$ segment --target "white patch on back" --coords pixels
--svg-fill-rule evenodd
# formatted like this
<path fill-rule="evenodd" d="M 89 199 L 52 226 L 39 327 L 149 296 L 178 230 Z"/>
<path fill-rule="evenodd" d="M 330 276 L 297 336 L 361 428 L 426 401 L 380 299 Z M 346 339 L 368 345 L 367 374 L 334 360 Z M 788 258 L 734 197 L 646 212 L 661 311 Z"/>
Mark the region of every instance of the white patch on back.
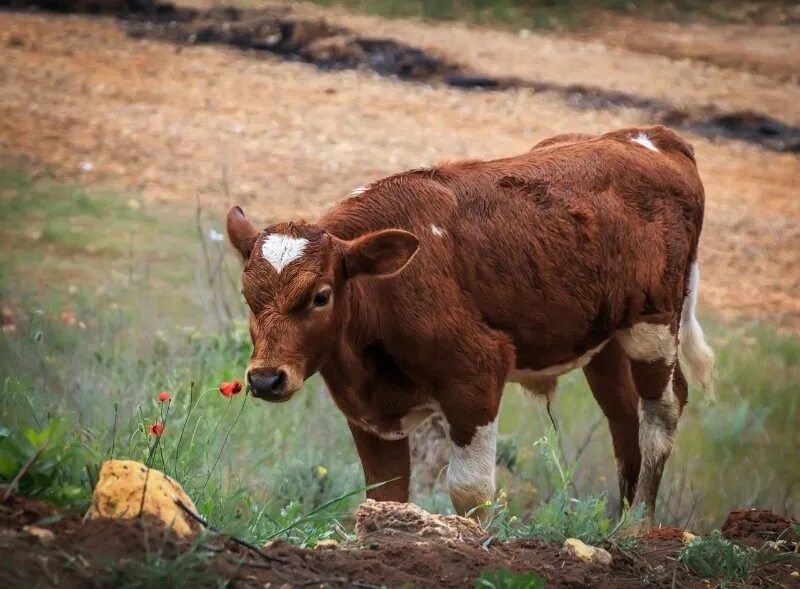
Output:
<path fill-rule="evenodd" d="M 635 137 L 631 138 L 632 142 L 639 144 L 650 150 L 655 152 L 659 152 L 658 148 L 654 144 L 646 134 L 641 132 Z"/>
<path fill-rule="evenodd" d="M 658 360 L 664 360 L 667 365 L 672 364 L 676 358 L 677 348 L 676 336 L 670 330 L 669 325 L 663 324 L 639 323 L 627 329 L 620 330 L 616 332 L 617 339 L 628 356 L 633 360 L 651 362 Z"/>
<path fill-rule="evenodd" d="M 263 257 L 280 273 L 285 266 L 302 256 L 306 246 L 309 242 L 304 238 L 299 238 L 278 234 L 270 234 L 263 243 L 261 249 Z"/>
<path fill-rule="evenodd" d="M 351 192 L 351 196 L 358 196 L 362 194 L 368 190 L 368 186 L 361 186 L 356 188 Z"/>
<path fill-rule="evenodd" d="M 433 224 L 431 224 L 430 229 L 432 234 L 436 237 L 442 237 L 446 234 L 445 230 Z"/>

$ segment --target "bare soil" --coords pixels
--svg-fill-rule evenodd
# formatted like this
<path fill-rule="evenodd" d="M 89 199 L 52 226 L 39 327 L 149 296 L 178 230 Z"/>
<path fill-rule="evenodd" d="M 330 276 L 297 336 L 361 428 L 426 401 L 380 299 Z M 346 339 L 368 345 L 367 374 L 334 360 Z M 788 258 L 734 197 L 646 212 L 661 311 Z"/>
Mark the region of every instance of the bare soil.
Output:
<path fill-rule="evenodd" d="M 279 55 L 215 45 L 190 45 L 130 36 L 117 18 L 0 11 L 0 158 L 72 180 L 136 192 L 149 203 L 166 203 L 189 216 L 197 202 L 216 213 L 235 201 L 262 221 L 299 217 L 313 218 L 355 188 L 381 176 L 447 159 L 499 157 L 523 151 L 549 135 L 572 131 L 599 133 L 624 126 L 650 124 L 658 120 L 651 111 L 627 106 L 589 108 L 571 103 L 568 94 L 526 88 L 482 93 L 435 83 L 411 83 L 362 70 L 329 71 Z M 790 80 L 690 59 L 643 53 L 594 41 L 529 33 L 520 35 L 451 23 L 437 24 L 379 19 L 295 3 L 278 7 L 293 19 L 322 20 L 362 38 L 392 40 L 473 72 L 567 88 L 573 85 L 638 96 L 692 113 L 712 105 L 716 113 L 763 113 L 788 125 L 800 125 L 800 86 Z M 712 141 L 688 130 L 707 190 L 707 212 L 700 252 L 703 279 L 701 304 L 728 319 L 762 320 L 795 332 L 800 330 L 800 249 L 800 157 L 721 137 Z M 754 27 L 749 40 L 769 43 L 768 33 Z M 787 71 L 799 51 L 785 51 Z M 741 43 L 742 61 L 748 62 L 747 43 Z M 800 34 L 787 41 L 794 50 Z"/>
<path fill-rule="evenodd" d="M 649 534 L 641 540 L 635 551 L 625 552 L 611 546 L 612 566 L 584 563 L 563 554 L 559 547 L 535 541 L 498 542 L 467 535 L 454 541 L 438 530 L 432 537 L 423 529 L 400 529 L 395 525 L 373 530 L 359 530 L 359 540 L 338 547 L 306 550 L 277 541 L 259 552 L 244 547 L 223 536 L 207 538 L 196 550 L 209 556 L 205 564 L 193 564 L 193 572 L 207 573 L 210 587 L 213 574 L 226 578 L 232 587 L 398 587 L 402 586 L 468 588 L 482 572 L 502 567 L 518 573 L 534 573 L 547 579 L 547 587 L 708 587 L 708 582 L 693 575 L 674 559 L 681 546 L 680 530 Z M 5 557 L 0 562 L 0 584 L 4 587 L 114 587 L 124 579 L 133 580 L 133 566 L 159 553 L 166 559 L 173 559 L 193 548 L 193 544 L 179 539 L 157 521 L 146 519 L 120 520 L 100 519 L 83 522 L 80 516 L 62 514 L 48 504 L 15 497 L 0 507 L 0 543 Z M 796 564 L 774 564 L 760 568 L 748 581 L 747 586 L 791 586 L 795 580 L 790 574 L 798 568 Z M 25 526 L 41 525 L 54 534 L 50 540 L 35 536 Z M 737 532 L 736 539 L 763 542 L 765 537 L 755 530 L 746 535 Z M 740 522 L 748 521 L 748 512 L 740 512 Z"/>
<path fill-rule="evenodd" d="M 574 35 L 574 38 L 602 42 L 607 45 L 678 59 L 688 59 L 705 61 L 721 67 L 754 72 L 780 80 L 798 82 L 800 78 L 800 54 L 797 50 L 798 26 L 794 25 L 772 24 L 726 24 L 653 22 L 635 18 L 621 18 L 617 15 L 605 14 L 600 23 L 595 21 L 591 29 Z"/>

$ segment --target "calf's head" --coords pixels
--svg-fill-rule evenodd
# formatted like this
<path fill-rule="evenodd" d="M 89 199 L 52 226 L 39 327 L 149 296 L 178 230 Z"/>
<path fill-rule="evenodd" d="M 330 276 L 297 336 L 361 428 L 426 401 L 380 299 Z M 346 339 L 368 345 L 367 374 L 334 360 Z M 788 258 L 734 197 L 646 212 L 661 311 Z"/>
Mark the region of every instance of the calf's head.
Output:
<path fill-rule="evenodd" d="M 249 326 L 254 350 L 248 366 L 246 380 L 255 396 L 271 402 L 287 401 L 325 361 L 342 332 L 349 314 L 347 282 L 358 277 L 386 277 L 401 271 L 417 251 L 418 241 L 413 234 L 401 230 L 389 229 L 366 234 L 350 241 L 339 239 L 315 225 L 302 222 L 278 223 L 259 231 L 245 216 L 240 207 L 232 207 L 227 216 L 227 232 L 231 242 L 243 258 L 242 291 L 249 308 Z"/>

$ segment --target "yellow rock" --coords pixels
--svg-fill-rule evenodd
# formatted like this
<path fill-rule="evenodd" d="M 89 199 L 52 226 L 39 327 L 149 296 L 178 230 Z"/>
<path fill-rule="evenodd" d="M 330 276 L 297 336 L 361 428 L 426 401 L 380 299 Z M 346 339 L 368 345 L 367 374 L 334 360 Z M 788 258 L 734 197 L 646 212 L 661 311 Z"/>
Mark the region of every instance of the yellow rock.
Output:
<path fill-rule="evenodd" d="M 682 542 L 687 543 L 697 538 L 697 536 L 687 531 L 683 531 L 682 536 Z"/>
<path fill-rule="evenodd" d="M 314 548 L 318 549 L 334 549 L 338 547 L 338 541 L 334 539 L 323 539 L 318 541 Z"/>
<path fill-rule="evenodd" d="M 176 499 L 197 515 L 197 510 L 191 500 L 176 481 L 157 470 L 148 468 L 140 462 L 123 460 L 109 460 L 102 465 L 98 482 L 93 493 L 92 504 L 87 515 L 90 518 L 104 517 L 115 518 L 136 518 L 140 513 L 157 517 L 163 521 L 165 525 L 173 528 L 177 534 L 185 537 L 195 535 L 201 531 L 201 525 L 188 516 L 176 503 Z M 147 493 L 142 504 L 142 492 Z"/>
<path fill-rule="evenodd" d="M 610 565 L 612 561 L 612 557 L 610 553 L 604 549 L 588 545 L 576 538 L 569 538 L 564 543 L 562 550 L 565 553 L 587 563 L 597 563 L 605 565 Z"/>
<path fill-rule="evenodd" d="M 50 542 L 55 539 L 54 533 L 50 530 L 43 528 L 35 526 L 24 526 L 23 531 L 35 537 L 40 541 L 45 544 Z"/>

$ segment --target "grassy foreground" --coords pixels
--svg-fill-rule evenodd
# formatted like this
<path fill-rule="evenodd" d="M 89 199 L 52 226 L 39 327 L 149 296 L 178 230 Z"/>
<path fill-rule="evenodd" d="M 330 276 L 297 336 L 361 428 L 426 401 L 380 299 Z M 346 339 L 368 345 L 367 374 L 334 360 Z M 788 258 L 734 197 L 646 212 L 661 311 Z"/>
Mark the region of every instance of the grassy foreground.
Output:
<path fill-rule="evenodd" d="M 39 453 L 36 464 L 20 482 L 20 491 L 74 509 L 86 509 L 98 464 L 112 456 L 145 461 L 178 479 L 206 518 L 217 527 L 257 543 L 279 536 L 301 545 L 313 545 L 322 538 L 346 538 L 352 506 L 363 497 L 363 478 L 345 423 L 316 377 L 293 402 L 275 407 L 240 395 L 221 396 L 219 383 L 240 379 L 251 349 L 238 289 L 237 261 L 220 238 L 221 218 L 146 208 L 132 195 L 92 193 L 7 170 L 0 172 L 0 255 L 3 331 L 0 335 L 0 483 L 8 483 L 32 455 Z M 732 508 L 756 505 L 795 515 L 800 511 L 800 462 L 792 458 L 800 445 L 800 341 L 761 325 L 733 327 L 706 321 L 718 359 L 718 402 L 707 406 L 694 389 L 664 478 L 658 521 L 703 531 L 715 528 Z M 564 378 L 553 407 L 561 435 L 555 436 L 544 406 L 509 385 L 503 404 L 498 457 L 500 488 L 493 529 L 499 537 L 537 537 L 556 542 L 573 535 L 594 543 L 612 539 L 620 530 L 611 514 L 607 490 L 617 488 L 608 430 L 580 372 Z M 431 510 L 450 510 L 444 487 L 417 493 L 414 500 Z M 151 433 L 156 422 L 165 428 L 160 438 Z M 169 392 L 169 401 L 158 402 L 160 392 Z"/>

